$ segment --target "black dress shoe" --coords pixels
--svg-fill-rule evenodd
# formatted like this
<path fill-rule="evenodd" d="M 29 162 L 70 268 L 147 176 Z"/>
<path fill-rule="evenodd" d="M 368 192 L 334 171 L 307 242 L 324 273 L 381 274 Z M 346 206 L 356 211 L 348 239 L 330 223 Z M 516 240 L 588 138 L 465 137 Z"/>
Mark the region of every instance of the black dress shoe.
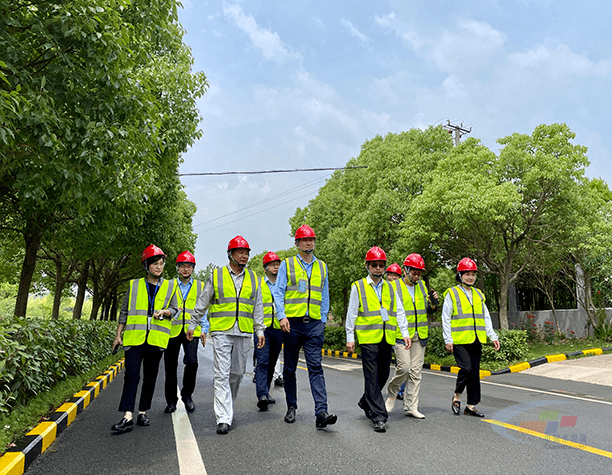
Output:
<path fill-rule="evenodd" d="M 362 400 L 358 401 L 358 406 L 363 410 L 365 414 L 368 419 L 371 419 L 374 415 L 373 411 L 368 407 L 367 408 L 364 404 L 363 405 L 361 401 Z"/>
<path fill-rule="evenodd" d="M 183 401 L 185 408 L 187 412 L 192 413 L 195 411 L 195 405 L 191 397 L 189 397 L 184 399 L 183 400 Z"/>
<path fill-rule="evenodd" d="M 174 402 L 168 404 L 163 412 L 169 414 L 175 412 L 177 408 L 176 402 Z"/>
<path fill-rule="evenodd" d="M 260 412 L 263 412 L 267 411 L 270 401 L 268 397 L 264 395 L 260 397 L 257 403 L 258 409 L 259 407 Z"/>
<path fill-rule="evenodd" d="M 284 381 L 281 377 L 275 379 L 274 384 L 275 387 L 283 387 L 284 385 Z"/>
<path fill-rule="evenodd" d="M 452 406 L 451 404 L 452 412 L 456 415 L 460 415 L 461 406 L 461 402 L 459 400 L 455 400 L 453 397 L 452 402 Z"/>
<path fill-rule="evenodd" d="M 284 418 L 284 421 L 288 423 L 294 423 L 296 419 L 296 408 L 291 406 L 288 409 L 286 414 Z"/>
<path fill-rule="evenodd" d="M 133 420 L 129 420 L 129 421 L 125 418 L 123 418 L 120 422 L 112 426 L 111 431 L 116 434 L 119 434 L 127 432 L 132 431 L 134 425 Z"/>
<path fill-rule="evenodd" d="M 150 420 L 145 413 L 139 413 L 137 419 L 137 425 L 142 426 L 149 426 L 150 424 Z"/>
<path fill-rule="evenodd" d="M 332 425 L 336 423 L 337 419 L 337 416 L 333 414 L 328 414 L 327 412 L 323 412 L 316 416 L 316 427 L 319 428 L 324 428 L 328 426 L 328 425 Z"/>
<path fill-rule="evenodd" d="M 272 398 L 268 396 L 268 400 L 270 405 L 275 404 L 276 404 L 276 403 L 275 399 Z"/>
<path fill-rule="evenodd" d="M 475 408 L 471 409 L 470 408 L 466 406 L 464 410 L 464 414 L 482 418 L 486 416 L 485 415 Z"/>
<path fill-rule="evenodd" d="M 219 423 L 217 426 L 216 433 L 219 434 L 223 435 L 228 433 L 230 429 L 230 428 L 229 424 L 225 423 Z"/>
<path fill-rule="evenodd" d="M 374 423 L 374 431 L 377 432 L 382 433 L 386 432 L 386 426 L 385 422 L 381 421 L 377 421 L 375 422 Z"/>

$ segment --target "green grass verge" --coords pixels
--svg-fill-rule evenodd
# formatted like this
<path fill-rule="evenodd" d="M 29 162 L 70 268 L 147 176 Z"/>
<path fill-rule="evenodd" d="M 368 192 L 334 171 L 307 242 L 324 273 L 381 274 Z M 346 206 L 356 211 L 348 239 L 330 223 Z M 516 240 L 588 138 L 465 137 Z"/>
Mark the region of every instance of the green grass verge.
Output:
<path fill-rule="evenodd" d="M 7 414 L 0 415 L 0 455 L 5 453 L 8 448 L 17 440 L 22 437 L 40 422 L 43 418 L 66 402 L 86 384 L 101 374 L 109 367 L 123 357 L 123 351 L 115 355 L 109 356 L 103 360 L 94 368 L 88 372 L 78 376 L 71 377 L 58 383 L 48 391 L 37 395 L 25 406 L 15 406 L 11 412 Z"/>

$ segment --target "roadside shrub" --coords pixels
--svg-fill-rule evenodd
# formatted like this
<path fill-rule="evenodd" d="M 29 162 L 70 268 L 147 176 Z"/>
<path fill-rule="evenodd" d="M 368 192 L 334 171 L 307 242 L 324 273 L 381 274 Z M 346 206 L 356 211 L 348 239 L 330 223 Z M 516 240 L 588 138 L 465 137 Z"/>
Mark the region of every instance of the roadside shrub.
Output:
<path fill-rule="evenodd" d="M 520 330 L 496 330 L 500 341 L 501 349 L 497 352 L 494 350 L 493 345 L 489 342 L 483 346 L 482 361 L 513 362 L 514 361 L 524 359 L 527 354 L 528 348 L 526 331 Z M 450 354 L 445 350 L 442 328 L 430 328 L 429 333 L 429 338 L 426 350 L 426 354 L 437 358 L 445 358 Z"/>
<path fill-rule="evenodd" d="M 500 350 L 496 352 L 492 344 L 483 345 L 482 361 L 492 361 L 509 363 L 520 360 L 524 360 L 528 352 L 527 335 L 526 331 L 522 330 L 496 330 L 499 340 L 501 346 Z"/>
<path fill-rule="evenodd" d="M 346 335 L 344 326 L 336 326 L 326 325 L 324 332 L 325 341 L 324 342 L 324 348 L 333 350 L 346 351 L 345 344 L 346 346 Z"/>
<path fill-rule="evenodd" d="M 0 412 L 8 412 L 16 403 L 23 404 L 40 392 L 49 390 L 51 386 L 67 378 L 86 372 L 111 353 L 111 347 L 116 331 L 116 323 L 97 321 L 67 320 L 52 320 L 37 318 L 15 318 L 0 318 Z"/>

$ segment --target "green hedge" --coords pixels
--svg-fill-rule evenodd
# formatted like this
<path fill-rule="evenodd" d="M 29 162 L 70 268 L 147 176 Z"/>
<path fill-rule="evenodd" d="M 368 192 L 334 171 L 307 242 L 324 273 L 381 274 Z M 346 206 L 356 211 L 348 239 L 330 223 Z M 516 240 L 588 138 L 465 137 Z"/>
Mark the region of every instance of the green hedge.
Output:
<path fill-rule="evenodd" d="M 68 320 L 53 320 L 38 318 L 0 318 L 0 412 L 9 412 L 15 403 L 24 404 L 40 392 L 49 390 L 53 385 L 67 378 L 87 371 L 110 354 L 116 331 L 116 323 L 96 321 Z"/>
<path fill-rule="evenodd" d="M 492 344 L 483 345 L 482 362 L 513 362 L 519 360 L 523 360 L 526 356 L 528 351 L 527 338 L 526 332 L 521 330 L 496 330 L 500 343 L 501 347 L 499 351 L 495 351 Z M 442 328 L 438 327 L 429 329 L 429 340 L 426 349 L 426 356 L 430 356 L 436 358 L 444 358 L 450 355 L 445 348 L 442 332 Z"/>

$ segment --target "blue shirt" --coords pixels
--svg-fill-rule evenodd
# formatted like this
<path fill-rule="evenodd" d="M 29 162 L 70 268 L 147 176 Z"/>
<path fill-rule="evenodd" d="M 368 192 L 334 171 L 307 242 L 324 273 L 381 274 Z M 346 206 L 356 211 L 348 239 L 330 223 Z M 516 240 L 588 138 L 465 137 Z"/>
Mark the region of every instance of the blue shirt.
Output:
<path fill-rule="evenodd" d="M 277 313 L 277 318 L 279 321 L 286 318 L 285 313 L 284 301 L 287 284 L 287 267 L 286 260 L 283 260 L 280 266 L 274 289 L 271 289 L 275 302 Z M 328 276 L 327 274 L 323 283 L 321 309 L 321 318 L 322 322 L 326 323 L 329 310 L 329 299 Z M 314 255 L 311 263 L 306 263 L 299 253 L 297 257 L 300 260 L 309 278 L 311 276 L 313 264 L 318 260 Z"/>
<path fill-rule="evenodd" d="M 189 281 L 187 283 L 183 283 L 182 280 L 178 279 L 178 285 L 182 295 L 183 301 L 185 301 L 193 284 L 195 283 L 194 279 L 190 277 Z M 201 329 L 203 333 L 208 333 L 210 325 L 207 316 L 207 311 L 202 317 L 200 323 Z"/>

